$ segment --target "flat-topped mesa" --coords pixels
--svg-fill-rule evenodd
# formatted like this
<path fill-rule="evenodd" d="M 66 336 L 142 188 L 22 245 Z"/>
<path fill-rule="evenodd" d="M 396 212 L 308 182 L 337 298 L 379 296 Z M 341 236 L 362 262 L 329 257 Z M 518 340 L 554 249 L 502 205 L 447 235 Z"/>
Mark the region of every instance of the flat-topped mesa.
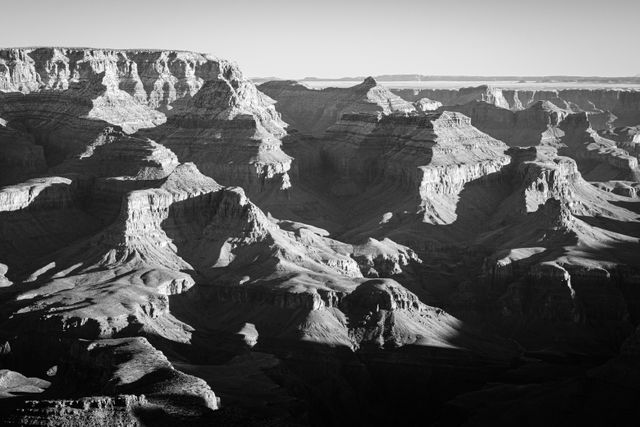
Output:
<path fill-rule="evenodd" d="M 420 209 L 425 215 L 425 222 L 448 223 L 456 218 L 454 199 L 466 183 L 491 175 L 509 163 L 509 156 L 505 155 L 506 145 L 472 127 L 469 118 L 460 113 L 444 111 L 430 114 L 399 115 L 345 114 L 337 124 L 328 129 L 323 146 L 323 156 L 339 174 L 336 190 L 342 194 L 348 186 L 354 191 L 368 182 L 379 180 L 394 182 L 415 194 L 420 202 Z"/>
<path fill-rule="evenodd" d="M 587 179 L 605 181 L 615 179 L 629 180 L 638 182 L 640 178 L 640 171 L 638 167 L 638 159 L 616 145 L 614 141 L 601 137 L 590 125 L 587 114 L 583 113 L 569 114 L 561 123 L 560 128 L 565 134 L 561 141 L 564 147 L 559 150 L 560 154 L 566 154 L 576 159 L 582 173 Z"/>
<path fill-rule="evenodd" d="M 258 89 L 276 101 L 276 109 L 283 115 L 283 119 L 293 128 L 305 134 L 312 135 L 318 137 L 322 136 L 327 129 L 338 121 L 343 114 L 368 112 L 373 113 L 390 114 L 395 112 L 406 113 L 416 111 L 412 104 L 393 94 L 389 89 L 378 84 L 373 78 L 369 77 L 363 83 L 347 88 L 329 88 L 318 90 L 311 89 L 294 81 L 274 81 L 263 83 Z"/>

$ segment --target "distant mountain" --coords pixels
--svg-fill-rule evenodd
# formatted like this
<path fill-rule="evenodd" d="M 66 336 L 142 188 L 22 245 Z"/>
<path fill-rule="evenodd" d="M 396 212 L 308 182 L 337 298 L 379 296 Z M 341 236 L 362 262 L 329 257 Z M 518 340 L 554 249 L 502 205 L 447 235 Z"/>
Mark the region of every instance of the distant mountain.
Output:
<path fill-rule="evenodd" d="M 515 81 L 538 82 L 548 83 L 549 82 L 577 82 L 600 83 L 616 83 L 620 84 L 629 83 L 640 83 L 640 74 L 634 76 L 620 77 L 586 76 L 564 76 L 560 75 L 542 76 L 476 76 L 454 75 L 432 75 L 410 74 L 387 74 L 383 75 L 373 76 L 378 81 L 384 82 L 397 81 L 481 81 L 485 82 L 490 81 Z M 358 82 L 364 80 L 366 76 L 344 77 L 337 78 L 319 77 L 313 77 L 307 76 L 298 81 L 354 81 Z M 250 80 L 259 83 L 274 80 L 282 80 L 281 78 L 273 77 L 257 77 Z"/>

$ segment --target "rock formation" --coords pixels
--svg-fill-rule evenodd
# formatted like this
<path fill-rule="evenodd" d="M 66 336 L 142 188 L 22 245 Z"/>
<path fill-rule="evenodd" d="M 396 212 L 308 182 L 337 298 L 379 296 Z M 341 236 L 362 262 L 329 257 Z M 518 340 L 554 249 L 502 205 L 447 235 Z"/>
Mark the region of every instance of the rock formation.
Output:
<path fill-rule="evenodd" d="M 455 200 L 466 183 L 477 180 L 496 172 L 510 161 L 504 154 L 505 145 L 472 127 L 469 118 L 460 113 L 445 112 L 424 116 L 420 115 L 404 116 L 399 115 L 379 116 L 364 113 L 343 115 L 341 120 L 327 131 L 326 142 L 323 146 L 323 157 L 337 173 L 332 192 L 338 196 L 358 196 L 371 182 L 386 181 L 407 189 L 416 196 L 419 211 L 427 222 L 446 224 L 455 220 Z"/>
<path fill-rule="evenodd" d="M 602 181 L 614 179 L 620 179 L 640 182 L 640 171 L 638 167 L 638 159 L 631 155 L 625 150 L 618 147 L 615 142 L 602 137 L 590 126 L 586 113 L 578 113 L 568 116 L 562 123 L 560 127 L 566 135 L 561 139 L 564 146 L 559 152 L 569 154 L 577 160 L 582 171 L 588 179 Z"/>
<path fill-rule="evenodd" d="M 574 396 L 602 396 L 595 389 L 608 381 L 614 397 L 628 396 L 638 367 L 635 360 L 640 306 L 640 210 L 635 95 L 622 91 L 554 91 L 526 94 L 486 87 L 459 90 L 399 91 L 406 101 L 370 78 L 352 88 L 313 90 L 291 81 L 268 82 L 257 88 L 231 63 L 206 55 L 176 51 L 41 48 L 0 50 L 0 425 L 269 425 L 408 424 L 420 406 L 426 425 L 486 422 L 501 411 L 512 422 L 513 411 L 500 406 L 512 401 L 559 402 L 585 403 Z"/>
<path fill-rule="evenodd" d="M 592 125 L 596 129 L 604 129 L 612 126 L 633 126 L 640 122 L 640 116 L 638 107 L 640 100 L 640 92 L 634 91 L 602 89 L 564 89 L 556 90 L 502 89 L 490 86 L 480 86 L 458 89 L 392 89 L 393 92 L 408 101 L 415 102 L 425 97 L 434 101 L 440 102 L 446 107 L 467 104 L 474 101 L 484 102 L 499 107 L 515 111 L 524 110 L 541 101 L 547 101 L 559 108 L 575 113 L 586 112 Z"/>
<path fill-rule="evenodd" d="M 570 113 L 557 107 L 549 101 L 540 101 L 523 110 L 512 111 L 483 102 L 475 101 L 470 103 L 451 107 L 451 110 L 460 112 L 469 116 L 474 126 L 511 146 L 551 146 L 559 148 L 561 154 L 574 158 L 588 179 L 601 181 L 618 180 L 637 181 L 638 172 L 633 135 L 621 129 L 619 137 L 614 131 L 602 132 L 602 135 L 609 135 L 621 141 L 619 142 L 607 139 L 594 130 L 587 113 Z"/>
<path fill-rule="evenodd" d="M 289 157 L 279 150 L 280 139 L 284 134 L 283 125 L 267 97 L 257 92 L 255 86 L 246 80 L 234 64 L 205 55 L 190 52 L 49 48 L 34 49 L 8 49 L 0 51 L 0 117 L 3 121 L 0 136 L 0 150 L 4 150 L 6 140 L 16 140 L 7 156 L 16 159 L 10 164 L 27 166 L 20 175 L 11 179 L 0 177 L 5 183 L 16 183 L 25 177 L 32 177 L 73 157 L 81 155 L 110 128 L 117 127 L 129 134 L 152 127 L 148 135 L 173 149 L 182 162 L 195 161 L 200 168 L 224 183 L 245 184 L 250 191 L 272 181 L 281 189 L 288 188 Z M 10 178 L 17 173 L 3 167 L 3 174 Z M 232 149 L 226 144 L 243 145 L 244 149 Z M 7 127 L 23 134 L 10 134 Z M 39 150 L 44 152 L 44 160 Z"/>
<path fill-rule="evenodd" d="M 273 81 L 264 83 L 259 86 L 260 90 L 277 101 L 277 108 L 287 123 L 295 129 L 309 135 L 320 136 L 331 126 L 337 122 L 344 114 L 353 113 L 376 113 L 389 114 L 393 112 L 409 112 L 414 111 L 414 107 L 409 103 L 379 84 L 373 78 L 369 77 L 361 83 L 347 89 L 337 88 L 328 88 L 320 90 L 314 90 L 294 81 Z"/>
<path fill-rule="evenodd" d="M 563 134 L 559 127 L 560 123 L 568 114 L 565 110 L 561 110 L 549 101 L 539 101 L 522 110 L 512 111 L 481 101 L 473 101 L 469 103 L 446 108 L 464 114 L 470 118 L 472 124 L 480 130 L 512 146 L 552 145 L 557 147 Z"/>

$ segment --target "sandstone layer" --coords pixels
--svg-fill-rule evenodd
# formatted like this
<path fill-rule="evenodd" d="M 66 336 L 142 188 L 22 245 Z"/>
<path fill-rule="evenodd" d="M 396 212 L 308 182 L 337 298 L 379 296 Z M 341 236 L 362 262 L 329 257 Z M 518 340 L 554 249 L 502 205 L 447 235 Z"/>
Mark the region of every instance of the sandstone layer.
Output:
<path fill-rule="evenodd" d="M 285 121 L 296 130 L 315 136 L 321 136 L 326 130 L 340 119 L 342 115 L 350 113 L 374 113 L 389 114 L 393 112 L 411 112 L 415 109 L 412 105 L 376 82 L 373 78 L 369 77 L 359 84 L 349 88 L 328 88 L 320 90 L 314 90 L 294 81 L 273 81 L 264 83 L 259 86 L 259 90 L 277 101 L 277 110 L 282 114 Z"/>
<path fill-rule="evenodd" d="M 256 88 L 232 63 L 195 52 L 44 48 L 0 50 L 0 425 L 345 425 L 410 424 L 419 406 L 425 426 L 520 420 L 516 407 L 531 401 L 541 409 L 528 411 L 543 420 L 565 401 L 602 421 L 608 412 L 588 403 L 606 395 L 595 390 L 606 384 L 621 411 L 635 395 L 633 381 L 637 372 L 637 330 L 640 319 L 640 207 L 635 125 L 639 124 L 634 96 L 623 91 L 509 93 L 491 87 L 394 94 L 371 78 L 351 88 L 312 90 L 293 82 L 268 82 Z"/>
<path fill-rule="evenodd" d="M 440 102 L 445 106 L 463 105 L 475 101 L 485 102 L 495 106 L 515 111 L 524 110 L 541 101 L 548 101 L 557 107 L 574 113 L 581 112 L 586 112 L 589 116 L 593 126 L 598 130 L 612 126 L 633 126 L 640 122 L 639 108 L 640 92 L 623 90 L 599 89 L 519 90 L 510 90 L 489 86 L 479 86 L 459 89 L 394 89 L 393 92 L 406 100 L 412 102 L 425 98 Z"/>

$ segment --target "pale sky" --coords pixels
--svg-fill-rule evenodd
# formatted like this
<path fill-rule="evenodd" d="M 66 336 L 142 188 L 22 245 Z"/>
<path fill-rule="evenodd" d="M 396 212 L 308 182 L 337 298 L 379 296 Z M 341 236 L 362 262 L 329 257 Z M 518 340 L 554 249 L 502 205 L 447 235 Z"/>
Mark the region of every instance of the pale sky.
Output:
<path fill-rule="evenodd" d="M 640 33 L 637 21 L 640 16 L 640 0 L 368 0 L 265 0 L 261 1 L 247 0 L 102 0 L 2 0 L 2 19 L 0 23 L 0 47 L 56 45 L 125 48 L 154 48 L 190 50 L 209 53 L 237 62 L 247 77 L 274 76 L 285 78 L 301 78 L 307 76 L 332 77 L 392 74 L 459 75 L 580 75 L 625 76 L 640 74 Z"/>

